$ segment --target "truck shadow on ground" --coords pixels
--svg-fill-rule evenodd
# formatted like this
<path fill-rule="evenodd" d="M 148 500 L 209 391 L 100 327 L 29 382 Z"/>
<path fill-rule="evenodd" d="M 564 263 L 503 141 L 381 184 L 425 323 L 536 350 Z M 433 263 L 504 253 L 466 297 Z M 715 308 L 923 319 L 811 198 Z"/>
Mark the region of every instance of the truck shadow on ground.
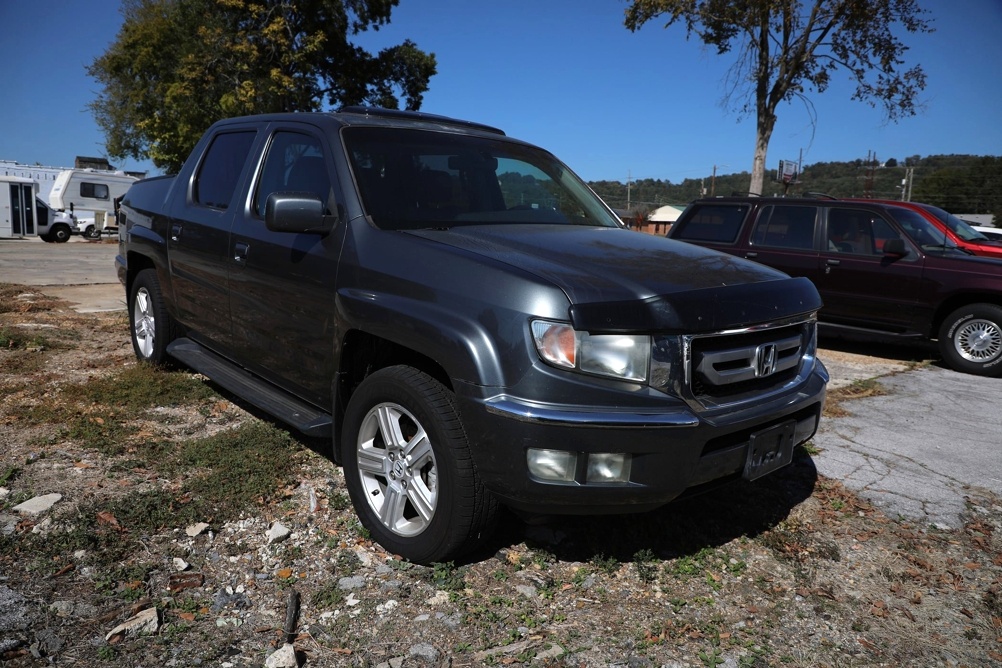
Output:
<path fill-rule="evenodd" d="M 559 560 L 573 562 L 608 562 L 628 563 L 653 559 L 669 559 L 694 555 L 706 548 L 716 548 L 742 536 L 753 538 L 770 530 L 787 517 L 792 509 L 812 495 L 818 478 L 814 461 L 802 447 L 797 447 L 791 465 L 755 482 L 738 481 L 692 497 L 681 499 L 659 509 L 645 513 L 625 515 L 552 517 L 541 523 L 528 523 L 506 511 L 494 537 L 482 550 L 469 556 L 468 562 L 480 561 L 502 550 L 524 542 L 530 549 L 547 553 Z"/>
<path fill-rule="evenodd" d="M 480 548 L 456 560 L 453 565 L 460 566 L 483 561 L 522 543 L 532 550 L 561 561 L 578 562 L 630 563 L 646 559 L 669 559 L 694 555 L 706 548 L 716 548 L 742 536 L 753 538 L 767 532 L 785 519 L 796 506 L 812 496 L 819 475 L 814 461 L 802 446 L 797 446 L 791 465 L 754 482 L 738 480 L 690 497 L 681 498 L 661 508 L 644 513 L 609 515 L 555 516 L 528 521 L 502 508 L 496 529 Z M 254 416 L 287 432 L 294 441 L 338 466 L 332 459 L 333 448 L 330 439 L 305 437 L 210 381 L 216 391 Z"/>

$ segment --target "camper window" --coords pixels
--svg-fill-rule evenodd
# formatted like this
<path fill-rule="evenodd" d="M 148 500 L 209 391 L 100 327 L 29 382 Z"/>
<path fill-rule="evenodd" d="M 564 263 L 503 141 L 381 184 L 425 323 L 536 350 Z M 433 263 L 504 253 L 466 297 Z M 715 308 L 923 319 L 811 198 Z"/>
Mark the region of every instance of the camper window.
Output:
<path fill-rule="evenodd" d="M 109 200 L 109 189 L 107 185 L 103 184 L 85 182 L 81 182 L 80 187 L 80 193 L 81 197 L 105 200 Z"/>

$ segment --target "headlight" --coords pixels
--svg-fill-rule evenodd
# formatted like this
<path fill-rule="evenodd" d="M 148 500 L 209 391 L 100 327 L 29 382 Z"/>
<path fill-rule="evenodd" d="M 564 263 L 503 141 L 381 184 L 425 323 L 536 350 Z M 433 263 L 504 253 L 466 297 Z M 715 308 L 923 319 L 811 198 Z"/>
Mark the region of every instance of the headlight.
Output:
<path fill-rule="evenodd" d="M 538 353 L 543 360 L 555 366 L 592 374 L 639 382 L 647 380 L 651 346 L 650 336 L 610 334 L 594 335 L 573 329 L 569 323 L 536 320 L 531 323 L 532 336 Z"/>

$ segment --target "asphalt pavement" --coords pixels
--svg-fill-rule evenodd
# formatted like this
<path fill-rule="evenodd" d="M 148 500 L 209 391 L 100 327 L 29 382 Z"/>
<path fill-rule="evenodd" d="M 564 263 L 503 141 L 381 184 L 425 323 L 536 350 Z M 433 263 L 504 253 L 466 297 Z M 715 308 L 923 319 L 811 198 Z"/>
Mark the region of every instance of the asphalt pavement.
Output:
<path fill-rule="evenodd" d="M 818 353 L 832 374 L 831 389 L 867 378 L 879 378 L 887 394 L 847 402 L 850 416 L 824 420 L 813 441 L 819 452 L 812 457 L 820 474 L 839 480 L 892 517 L 900 516 L 916 522 L 959 528 L 966 496 L 974 486 L 1002 495 L 1002 380 L 960 374 L 933 364 L 914 369 L 889 347 L 825 346 Z M 89 242 L 76 237 L 66 244 L 50 244 L 37 240 L 0 240 L 0 281 L 37 287 L 45 294 L 67 300 L 79 312 L 125 310 L 124 291 L 117 279 L 113 263 L 118 245 L 105 242 Z"/>
<path fill-rule="evenodd" d="M 958 528 L 970 487 L 980 487 L 1002 496 L 1002 379 L 974 377 L 934 365 L 878 379 L 886 391 L 885 395 L 850 401 L 846 406 L 851 416 L 825 420 L 812 442 L 821 451 L 812 457 L 819 472 L 829 478 L 838 479 L 892 517 L 899 516 L 927 524 Z"/>
<path fill-rule="evenodd" d="M 12 283 L 45 288 L 42 292 L 50 296 L 66 300 L 79 312 L 126 310 L 124 288 L 117 278 L 113 262 L 119 245 L 106 241 L 89 241 L 75 235 L 67 243 L 47 243 L 38 238 L 24 239 L 0 239 L 0 282 Z"/>

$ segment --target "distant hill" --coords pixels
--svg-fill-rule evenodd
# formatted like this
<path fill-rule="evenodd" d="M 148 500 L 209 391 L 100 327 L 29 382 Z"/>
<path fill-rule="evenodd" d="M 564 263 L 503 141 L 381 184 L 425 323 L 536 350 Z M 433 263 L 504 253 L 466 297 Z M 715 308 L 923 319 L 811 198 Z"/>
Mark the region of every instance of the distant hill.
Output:
<path fill-rule="evenodd" d="M 799 196 L 811 193 L 822 193 L 836 197 L 868 197 L 898 200 L 902 198 L 902 187 L 911 170 L 911 200 L 933 204 L 954 213 L 994 214 L 997 222 L 1002 220 L 1002 156 L 938 155 L 923 157 L 916 155 L 901 161 L 891 159 L 879 164 L 860 159 L 850 162 L 823 162 L 804 165 L 798 181 L 788 188 L 787 196 Z M 618 210 L 649 211 L 665 204 L 683 206 L 699 196 L 745 194 L 751 177 L 748 172 L 685 180 L 677 184 L 661 179 L 642 179 L 626 184 L 616 181 L 596 181 L 589 184 L 610 206 Z M 784 184 L 773 181 L 767 184 L 765 195 L 784 195 Z M 775 178 L 775 170 L 769 176 Z"/>

